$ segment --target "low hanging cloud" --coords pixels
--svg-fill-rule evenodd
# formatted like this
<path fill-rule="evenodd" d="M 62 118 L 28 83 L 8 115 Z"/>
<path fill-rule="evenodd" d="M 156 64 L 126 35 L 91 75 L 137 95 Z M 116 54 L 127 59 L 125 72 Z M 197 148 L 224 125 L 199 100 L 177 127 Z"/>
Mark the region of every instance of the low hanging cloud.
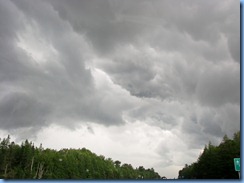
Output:
<path fill-rule="evenodd" d="M 51 7 L 45 2 L 37 2 L 41 5 L 38 6 L 28 1 L 14 1 L 12 2 L 1 2 L 3 6 L 14 7 L 16 16 L 12 15 L 12 18 L 22 16 L 22 21 L 26 26 L 20 26 L 13 21 L 10 25 L 6 25 L 5 30 L 0 33 L 7 32 L 1 36 L 11 42 L 5 46 L 2 42 L 2 48 L 9 46 L 1 55 L 1 80 L 1 107 L 0 111 L 2 115 L 1 122 L 1 128 L 6 129 L 12 129 L 30 126 L 37 128 L 55 123 L 70 127 L 81 121 L 90 121 L 110 125 L 124 123 L 122 116 L 123 110 L 127 110 L 131 105 L 128 99 L 122 101 L 124 103 L 118 103 L 115 99 L 125 98 L 122 93 L 116 95 L 116 88 L 103 88 L 100 92 L 100 88 L 95 86 L 95 78 L 89 68 L 86 68 L 86 63 L 89 58 L 87 55 L 90 49 L 83 36 L 73 32 L 70 26 L 60 20 Z M 10 35 L 6 33 L 10 31 L 6 28 L 9 28 L 11 32 L 14 26 L 16 32 Z M 34 9 L 30 9 L 26 7 L 27 4 Z M 39 10 L 39 6 L 43 8 L 43 12 Z M 74 121 L 73 125 L 67 121 Z M 62 28 L 57 32 L 58 27 Z M 31 15 L 34 19 L 30 20 Z M 104 74 L 99 77 L 105 77 Z M 113 113 L 110 112 L 113 108 Z M 109 106 L 103 107 L 109 104 Z"/>
<path fill-rule="evenodd" d="M 211 140 L 216 145 L 226 133 L 229 137 L 240 128 L 240 3 L 234 0 L 214 0 L 200 1 L 186 0 L 166 1 L 156 0 L 152 1 L 144 0 L 129 1 L 91 0 L 83 1 L 77 0 L 41 1 L 35 2 L 28 0 L 0 0 L 0 42 L 0 130 L 4 133 L 10 133 L 21 139 L 36 136 L 36 140 L 51 139 L 50 133 L 60 127 L 65 134 L 68 128 L 76 136 L 80 129 L 87 129 L 83 138 L 90 139 L 86 145 L 95 151 L 126 160 L 123 154 L 127 154 L 127 161 L 140 156 L 139 161 L 151 164 L 144 158 L 148 156 L 156 159 L 153 163 L 161 172 L 173 170 L 169 175 L 179 167 L 196 159 L 201 148 Z M 101 139 L 102 134 L 106 134 L 107 142 L 100 141 L 100 146 L 96 148 L 95 139 Z M 123 152 L 124 143 L 128 146 L 128 152 Z M 150 146 L 152 154 L 145 150 L 146 145 Z M 107 148 L 106 142 L 110 144 L 112 148 Z M 139 138 L 140 143 L 134 145 Z M 109 152 L 105 150 L 115 148 Z M 182 161 L 183 156 L 187 162 Z M 140 153 L 144 148 L 145 152 Z M 120 152 L 116 151 L 118 147 Z"/>

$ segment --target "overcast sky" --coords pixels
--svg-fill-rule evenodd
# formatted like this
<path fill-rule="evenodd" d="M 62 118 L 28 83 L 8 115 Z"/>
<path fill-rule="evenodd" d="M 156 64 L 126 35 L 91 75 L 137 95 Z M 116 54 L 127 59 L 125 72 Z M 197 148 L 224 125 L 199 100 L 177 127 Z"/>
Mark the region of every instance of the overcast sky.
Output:
<path fill-rule="evenodd" d="M 152 167 L 163 176 L 173 178 L 178 176 L 178 172 L 185 165 L 196 161 L 202 150 L 209 141 L 217 145 L 226 133 L 231 138 L 240 128 L 240 2 L 235 0 L 99 0 L 0 0 L 0 135 L 5 138 L 8 133 L 15 140 L 19 142 L 27 138 L 35 142 L 37 146 L 42 143 L 44 148 L 79 148 L 86 147 L 97 154 L 137 166 Z"/>

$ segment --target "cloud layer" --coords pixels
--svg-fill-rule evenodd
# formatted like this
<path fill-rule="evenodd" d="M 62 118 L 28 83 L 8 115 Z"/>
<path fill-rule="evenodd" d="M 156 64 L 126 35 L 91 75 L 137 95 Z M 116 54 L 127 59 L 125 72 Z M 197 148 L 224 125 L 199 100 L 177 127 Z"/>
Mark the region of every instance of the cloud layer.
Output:
<path fill-rule="evenodd" d="M 239 2 L 232 0 L 191 1 L 193 0 L 160 1 L 116 1 L 104 0 L 74 1 L 60 0 L 44 1 L 16 0 L 8 1 L 0 0 L 0 43 L 0 127 L 2 134 L 11 133 L 17 138 L 33 138 L 37 141 L 46 140 L 47 144 L 55 146 L 55 142 L 49 143 L 51 136 L 49 132 L 54 132 L 56 128 L 62 128 L 65 135 L 65 128 L 76 134 L 82 129 L 90 129 L 85 132 L 86 145 L 97 152 L 137 164 L 132 158 L 140 157 L 140 161 L 152 167 L 146 156 L 154 157 L 153 165 L 157 167 L 162 175 L 177 176 L 177 168 L 195 160 L 199 154 L 202 147 L 210 140 L 214 143 L 218 143 L 225 133 L 230 136 L 240 128 L 240 6 Z M 122 149 L 124 145 L 128 146 L 127 159 L 121 155 L 127 153 Z M 96 139 L 102 146 L 96 147 Z M 109 143 L 110 151 L 104 148 Z M 68 137 L 77 139 L 80 135 Z M 60 142 L 59 148 L 66 145 Z M 66 139 L 66 144 L 72 142 Z M 74 146 L 79 146 L 77 141 Z M 185 161 L 181 160 L 184 155 Z"/>

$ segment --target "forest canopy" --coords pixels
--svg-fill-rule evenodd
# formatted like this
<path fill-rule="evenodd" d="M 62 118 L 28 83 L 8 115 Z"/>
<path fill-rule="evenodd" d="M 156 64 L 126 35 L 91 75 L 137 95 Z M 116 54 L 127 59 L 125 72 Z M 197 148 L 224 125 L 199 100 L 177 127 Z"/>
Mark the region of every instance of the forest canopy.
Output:
<path fill-rule="evenodd" d="M 240 132 L 238 132 L 233 135 L 233 139 L 230 139 L 226 134 L 223 138 L 222 142 L 217 146 L 212 145 L 210 141 L 208 145 L 206 145 L 201 155 L 199 156 L 198 160 L 190 165 L 186 164 L 184 168 L 183 169 L 179 171 L 179 175 L 178 178 L 181 179 L 238 179 L 239 177 L 238 172 L 235 171 L 234 164 L 234 158 L 239 158 L 240 156 Z"/>
<path fill-rule="evenodd" d="M 118 160 L 114 161 L 110 158 L 106 158 L 102 155 L 97 155 L 86 148 L 78 149 L 61 149 L 59 151 L 47 148 L 43 148 L 42 145 L 35 147 L 33 142 L 26 140 L 19 145 L 10 141 L 10 135 L 6 138 L 0 139 L 0 178 L 3 179 L 158 179 L 163 178 L 152 168 L 147 169 L 142 166 L 135 168 L 130 164 L 123 164 Z"/>
<path fill-rule="evenodd" d="M 97 155 L 86 148 L 78 149 L 66 149 L 56 150 L 42 147 L 41 143 L 39 147 L 35 146 L 33 142 L 26 140 L 20 145 L 10 141 L 10 136 L 2 139 L 0 137 L 0 178 L 3 179 L 162 179 L 166 178 L 165 176 L 161 177 L 153 168 L 145 168 L 141 166 L 135 168 L 130 164 L 125 163 L 123 164 L 118 160 L 113 160 L 110 158 L 106 158 L 102 155 Z M 179 172 L 178 179 L 239 179 L 238 172 L 235 171 L 233 159 L 240 157 L 240 131 L 234 134 L 231 140 L 226 134 L 221 142 L 218 146 L 214 146 L 210 141 L 204 148 L 197 161 L 189 165 L 186 164 Z"/>

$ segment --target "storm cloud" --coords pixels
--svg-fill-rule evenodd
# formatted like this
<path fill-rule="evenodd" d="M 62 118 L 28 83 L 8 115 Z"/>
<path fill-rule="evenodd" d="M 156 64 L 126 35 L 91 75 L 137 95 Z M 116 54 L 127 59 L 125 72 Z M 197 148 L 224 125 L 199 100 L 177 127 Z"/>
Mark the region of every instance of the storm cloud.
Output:
<path fill-rule="evenodd" d="M 139 166 L 138 161 L 147 166 L 154 166 L 160 174 L 173 177 L 184 164 L 195 161 L 205 144 L 211 141 L 217 145 L 225 134 L 231 136 L 240 129 L 240 2 L 233 0 L 209 0 L 205 1 L 181 0 L 170 1 L 166 0 L 137 0 L 133 1 L 103 0 L 53 0 L 49 1 L 13 0 L 0 0 L 0 129 L 2 134 L 11 134 L 16 138 L 33 138 L 36 142 L 43 141 L 50 147 L 57 148 L 69 145 L 79 147 L 80 141 L 75 142 L 70 139 L 83 139 L 82 143 L 97 152 Z M 52 139 L 57 128 L 57 135 L 63 140 L 56 144 Z M 61 134 L 71 133 L 75 135 L 68 135 L 65 141 Z M 127 152 L 123 151 L 124 144 L 128 146 Z M 147 156 L 155 160 L 149 162 Z"/>

